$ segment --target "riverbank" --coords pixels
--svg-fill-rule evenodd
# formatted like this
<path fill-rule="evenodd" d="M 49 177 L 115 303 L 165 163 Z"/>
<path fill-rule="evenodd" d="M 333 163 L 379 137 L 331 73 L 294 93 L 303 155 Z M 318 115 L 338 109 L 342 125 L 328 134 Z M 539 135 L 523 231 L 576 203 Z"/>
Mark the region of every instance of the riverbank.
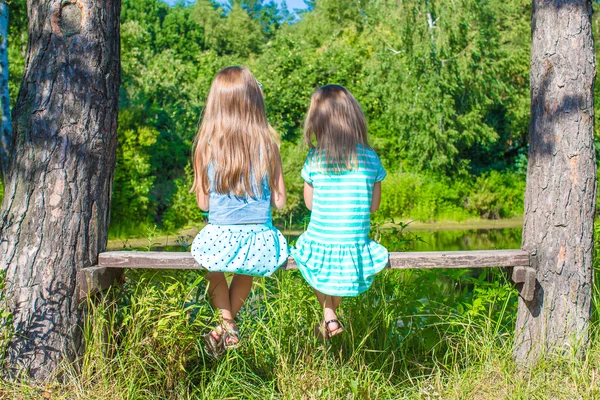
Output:
<path fill-rule="evenodd" d="M 486 229 L 491 230 L 495 229 L 516 228 L 522 227 L 523 223 L 523 216 L 519 217 L 493 220 L 486 220 L 482 219 L 470 220 L 460 222 L 454 221 L 424 222 L 407 220 L 402 223 L 409 223 L 408 230 L 413 232 L 428 231 L 468 230 L 481 230 Z"/>

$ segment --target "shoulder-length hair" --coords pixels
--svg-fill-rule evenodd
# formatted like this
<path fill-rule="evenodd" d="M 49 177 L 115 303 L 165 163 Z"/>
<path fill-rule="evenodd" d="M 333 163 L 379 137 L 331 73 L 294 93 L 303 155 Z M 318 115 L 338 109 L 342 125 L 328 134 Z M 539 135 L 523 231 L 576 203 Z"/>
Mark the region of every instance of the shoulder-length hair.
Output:
<path fill-rule="evenodd" d="M 338 173 L 358 168 L 357 144 L 361 144 L 368 147 L 367 126 L 365 116 L 359 103 L 347 89 L 339 85 L 327 85 L 320 88 L 313 94 L 305 122 L 304 140 L 310 148 L 314 149 L 312 157 L 322 169 L 328 172 Z M 313 135 L 316 140 L 316 147 L 313 143 Z"/>
<path fill-rule="evenodd" d="M 234 66 L 223 69 L 215 76 L 208 95 L 201 124 L 193 144 L 194 183 L 191 191 L 200 196 L 201 192 L 209 193 L 210 187 L 208 172 L 209 164 L 214 172 L 213 181 L 213 189 L 218 193 L 244 197 L 249 196 L 253 197 L 262 195 L 262 187 L 261 183 L 266 175 L 271 191 L 276 188 L 275 179 L 279 162 L 278 135 L 267 122 L 264 101 L 262 91 L 257 81 L 248 68 Z"/>

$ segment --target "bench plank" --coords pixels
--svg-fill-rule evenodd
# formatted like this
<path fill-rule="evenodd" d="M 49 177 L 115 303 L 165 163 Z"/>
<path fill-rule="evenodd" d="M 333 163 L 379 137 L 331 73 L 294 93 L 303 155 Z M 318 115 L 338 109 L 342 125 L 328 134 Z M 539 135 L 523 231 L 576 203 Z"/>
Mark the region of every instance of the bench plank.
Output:
<path fill-rule="evenodd" d="M 531 266 L 532 259 L 526 251 L 518 250 L 511 250 L 451 251 L 447 252 L 393 252 L 389 254 L 389 261 L 388 268 L 396 269 L 467 268 L 505 267 L 513 267 L 513 278 L 522 297 L 529 301 L 533 298 L 536 285 L 536 270 Z M 88 296 L 101 292 L 123 277 L 122 273 L 124 268 L 165 269 L 176 269 L 197 270 L 202 269 L 188 252 L 158 252 L 114 251 L 99 254 L 98 266 L 83 269 L 78 272 L 79 299 L 83 300 Z M 290 257 L 286 263 L 280 269 L 289 270 L 298 269 L 294 259 Z"/>
<path fill-rule="evenodd" d="M 393 252 L 389 254 L 389 263 L 388 268 L 396 269 L 445 268 L 477 268 L 494 267 L 529 266 L 529 254 L 522 250 L 480 250 L 475 251 L 425 252 Z M 110 268 L 137 268 L 160 269 L 202 269 L 188 252 L 159 252 L 113 251 L 99 254 L 98 266 Z M 289 270 L 297 268 L 295 261 L 290 257 L 285 265 L 281 269 Z"/>

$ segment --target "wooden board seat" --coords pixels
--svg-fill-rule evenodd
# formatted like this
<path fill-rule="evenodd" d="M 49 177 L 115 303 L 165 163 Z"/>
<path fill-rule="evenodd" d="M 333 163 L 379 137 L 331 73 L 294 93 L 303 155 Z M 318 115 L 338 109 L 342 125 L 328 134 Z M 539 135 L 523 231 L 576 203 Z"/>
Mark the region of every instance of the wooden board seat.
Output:
<path fill-rule="evenodd" d="M 531 255 L 520 249 L 505 250 L 450 251 L 440 252 L 390 252 L 388 268 L 394 269 L 473 268 L 502 267 L 514 267 L 512 277 L 525 300 L 532 299 L 535 287 L 535 269 L 532 268 Z M 202 269 L 193 258 L 189 252 L 123 251 L 112 251 L 100 253 L 97 266 L 83 269 L 79 271 L 78 279 L 80 299 L 99 292 L 109 287 L 118 277 L 122 276 L 122 270 L 128 268 L 151 269 L 174 269 L 197 270 Z M 294 260 L 291 256 L 281 269 L 286 270 L 298 269 Z"/>

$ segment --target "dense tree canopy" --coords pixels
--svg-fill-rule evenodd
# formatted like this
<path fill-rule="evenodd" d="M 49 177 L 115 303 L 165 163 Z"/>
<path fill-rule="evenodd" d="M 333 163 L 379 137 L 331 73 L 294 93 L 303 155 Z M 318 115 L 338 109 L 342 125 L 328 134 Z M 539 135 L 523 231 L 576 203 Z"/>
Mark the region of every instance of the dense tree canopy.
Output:
<path fill-rule="evenodd" d="M 298 143 L 311 92 L 325 83 L 340 83 L 353 92 L 364 108 L 369 124 L 371 141 L 396 183 L 415 193 L 434 181 L 446 188 L 436 197 L 442 208 L 450 204 L 475 215 L 496 217 L 518 212 L 520 204 L 505 212 L 495 204 L 493 186 L 500 183 L 522 193 L 526 160 L 529 113 L 529 71 L 530 1 L 521 0 L 409 0 L 400 2 L 385 0 L 320 0 L 309 3 L 310 8 L 296 17 L 273 1 L 233 0 L 224 5 L 210 0 L 198 0 L 192 4 L 180 3 L 171 7 L 159 0 L 123 0 L 121 24 L 122 40 L 122 84 L 120 94 L 119 139 L 112 211 L 113 228 L 127 221 L 134 230 L 147 223 L 174 229 L 199 216 L 188 193 L 190 148 L 212 77 L 219 69 L 232 64 L 248 65 L 263 85 L 270 122 L 281 135 L 286 177 L 291 193 L 284 215 L 300 218 L 306 213 L 300 202 L 300 169 L 306 150 Z M 11 96 L 16 96 L 22 68 L 26 20 L 23 0 L 11 2 Z M 393 193 L 381 212 L 409 214 L 410 204 Z"/>

